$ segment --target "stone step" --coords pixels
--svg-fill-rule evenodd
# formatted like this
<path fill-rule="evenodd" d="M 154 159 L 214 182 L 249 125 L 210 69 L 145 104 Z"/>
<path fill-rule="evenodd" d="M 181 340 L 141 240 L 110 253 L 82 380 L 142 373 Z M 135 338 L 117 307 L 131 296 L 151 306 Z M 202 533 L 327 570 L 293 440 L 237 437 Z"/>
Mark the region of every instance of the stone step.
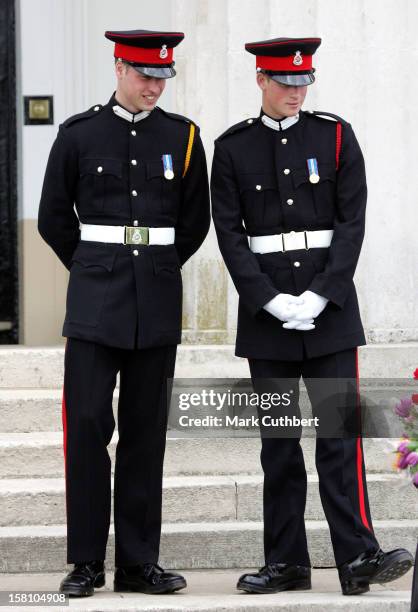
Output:
<path fill-rule="evenodd" d="M 60 431 L 62 427 L 62 389 L 0 389 L 0 433 L 25 433 L 39 431 Z M 182 410 L 177 403 L 181 393 L 190 393 L 202 390 L 208 391 L 207 384 L 212 384 L 213 393 L 221 392 L 228 393 L 230 383 L 223 383 L 219 388 L 219 382 L 200 380 L 190 388 L 185 382 L 177 381 L 176 393 L 173 397 L 168 424 L 170 430 L 178 431 L 180 436 L 188 436 L 201 437 L 221 431 L 221 435 L 239 435 L 244 429 L 225 425 L 225 417 L 227 415 L 247 416 L 256 415 L 256 409 L 244 409 L 240 412 L 238 406 L 234 409 L 225 407 L 220 411 L 216 411 L 214 406 L 209 407 L 204 405 L 193 406 L 187 411 Z M 364 432 L 369 436 L 382 437 L 402 437 L 402 426 L 393 411 L 393 405 L 402 397 L 410 395 L 414 392 L 413 380 L 402 379 L 404 383 L 399 379 L 391 381 L 368 379 L 362 382 L 361 392 L 362 398 Z M 209 415 L 221 417 L 221 426 L 189 429 L 180 426 L 180 418 L 200 418 Z M 304 383 L 300 383 L 299 407 L 303 418 L 312 419 L 312 407 Z M 114 390 L 113 405 L 114 420 L 117 424 L 119 388 Z M 313 424 L 304 427 L 304 435 L 315 436 Z M 243 379 L 240 379 L 240 393 L 244 390 L 249 394 L 253 392 L 251 386 L 242 386 Z M 247 431 L 244 435 L 259 435 L 254 426 L 252 431 Z M 250 385 L 250 380 L 246 379 L 246 384 Z"/>
<path fill-rule="evenodd" d="M 64 347 L 31 347 L 7 345 L 0 347 L 0 388 L 61 388 L 63 376 Z M 202 378 L 218 377 L 245 378 L 249 376 L 247 360 L 235 357 L 233 345 L 185 345 L 179 345 L 176 372 L 176 378 L 191 377 Z M 378 344 L 359 347 L 359 366 L 360 376 L 364 378 L 411 378 L 413 365 L 418 362 L 418 342 L 408 342 L 406 343 Z"/>
<path fill-rule="evenodd" d="M 196 568 L 229 568 L 260 567 L 263 563 L 262 524 L 258 522 L 236 522 L 214 523 L 188 523 L 164 524 L 162 532 L 160 562 L 163 567 L 192 569 Z M 0 572 L 11 573 L 64 571 L 66 564 L 66 525 L 40 526 L 28 525 L 21 527 L 0 527 Z M 418 534 L 418 521 L 413 520 L 389 521 L 375 521 L 374 526 L 377 539 L 384 550 L 388 550 L 402 546 L 411 551 L 415 551 Z M 325 521 L 307 521 L 306 523 L 311 561 L 314 567 L 335 567 L 328 527 Z M 108 566 L 111 570 L 114 557 L 114 545 L 113 526 L 111 526 L 107 551 Z"/>
<path fill-rule="evenodd" d="M 412 571 L 394 582 L 384 585 L 372 585 L 370 593 L 360 597 L 346 598 L 341 593 L 336 569 L 313 569 L 312 574 L 312 591 L 285 592 L 269 595 L 259 595 L 251 597 L 235 589 L 237 579 L 241 573 L 256 570 L 247 568 L 243 570 L 181 570 L 187 581 L 187 588 L 172 596 L 162 595 L 151 596 L 138 593 L 113 593 L 113 573 L 107 570 L 105 587 L 96 591 L 94 597 L 70 600 L 69 608 L 86 612 L 101 612 L 105 611 L 122 612 L 133 610 L 140 612 L 174 612 L 257 612 L 323 612 L 327 610 L 335 612 L 409 612 L 410 608 Z M 44 574 L 0 574 L 0 591 L 56 591 L 63 576 L 60 572 Z M 17 607 L 1 608 L 15 612 Z"/>
<path fill-rule="evenodd" d="M 261 473 L 260 458 L 260 441 L 258 437 L 177 438 L 175 432 L 168 432 L 164 469 L 167 476 L 209 474 L 242 474 Z M 47 431 L 24 433 L 0 433 L 0 478 L 32 478 L 40 477 L 47 478 L 62 477 L 64 468 L 63 449 L 63 433 Z M 369 473 L 383 473 L 392 471 L 392 465 L 394 458 L 393 451 L 397 440 L 368 438 L 363 441 L 366 466 Z M 302 438 L 302 445 L 307 473 L 315 473 L 315 438 Z M 117 433 L 115 433 L 109 448 L 113 470 Z"/>
<path fill-rule="evenodd" d="M 263 476 L 230 476 L 194 476 L 168 477 L 164 479 L 163 512 L 163 521 L 168 523 L 242 521 L 262 521 Z M 0 526 L 51 525 L 64 523 L 66 519 L 65 508 L 65 484 L 63 478 L 51 479 L 4 479 L 0 480 Z M 415 488 L 395 475 L 389 474 L 375 474 L 368 477 L 368 490 L 373 520 L 405 519 L 418 520 L 418 503 Z M 310 520 L 324 520 L 325 516 L 323 512 L 318 489 L 318 477 L 311 474 L 308 478 L 307 503 L 305 517 Z"/>

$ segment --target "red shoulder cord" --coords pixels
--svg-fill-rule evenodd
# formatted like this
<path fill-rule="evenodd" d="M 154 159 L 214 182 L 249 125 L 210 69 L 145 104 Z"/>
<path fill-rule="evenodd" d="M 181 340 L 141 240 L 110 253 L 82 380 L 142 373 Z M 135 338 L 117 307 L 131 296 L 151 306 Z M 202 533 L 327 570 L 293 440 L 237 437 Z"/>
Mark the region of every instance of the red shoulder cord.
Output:
<path fill-rule="evenodd" d="M 336 170 L 338 170 L 339 166 L 340 155 L 341 147 L 341 130 L 342 128 L 341 123 L 337 122 L 336 127 Z"/>

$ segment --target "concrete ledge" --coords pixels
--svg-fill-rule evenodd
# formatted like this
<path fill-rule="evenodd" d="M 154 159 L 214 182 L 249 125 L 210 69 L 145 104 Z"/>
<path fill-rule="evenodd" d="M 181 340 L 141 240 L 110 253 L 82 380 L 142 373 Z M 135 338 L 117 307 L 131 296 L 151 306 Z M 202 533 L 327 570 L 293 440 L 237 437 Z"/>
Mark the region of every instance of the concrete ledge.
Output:
<path fill-rule="evenodd" d="M 409 612 L 410 606 L 412 571 L 400 579 L 386 585 L 373 585 L 370 592 L 360 597 L 352 598 L 344 597 L 341 593 L 336 570 L 316 569 L 312 572 L 312 591 L 284 592 L 271 595 L 250 596 L 236 590 L 235 586 L 240 573 L 256 570 L 247 568 L 244 570 L 179 570 L 184 574 L 188 585 L 186 589 L 174 595 L 151 596 L 138 593 L 113 593 L 113 574 L 108 569 L 106 579 L 108 584 L 102 589 L 96 590 L 94 597 L 79 600 L 71 599 L 69 609 L 91 612 L 107 611 L 124 612 L 131 609 L 140 612 L 158 611 L 163 612 L 243 612 L 274 612 L 278 610 L 285 612 L 351 612 Z M 0 574 L 0 590 L 27 590 L 56 591 L 63 576 L 61 572 L 47 574 Z M 11 608 L 2 608 L 11 612 L 17 609 Z"/>
<path fill-rule="evenodd" d="M 259 567 L 263 565 L 262 524 L 258 522 L 225 522 L 223 523 L 201 523 L 167 524 L 163 526 L 160 561 L 163 567 L 196 569 L 201 568 L 226 568 Z M 43 526 L 28 525 L 23 527 L 0 527 L 0 572 L 10 573 L 64 571 L 66 564 L 66 529 L 65 525 Z M 415 551 L 418 534 L 418 523 L 415 519 L 398 521 L 375 521 L 374 526 L 376 535 L 383 549 L 388 550 L 402 546 L 411 551 Z M 327 522 L 321 521 L 307 521 L 306 524 L 311 561 L 314 567 L 334 567 L 334 562 Z M 112 567 L 114 556 L 114 546 L 113 527 L 111 527 L 107 551 L 108 567 Z"/>
<path fill-rule="evenodd" d="M 241 437 L 197 438 L 176 438 L 176 432 L 168 432 L 164 468 L 165 476 L 186 475 L 261 474 L 260 455 L 261 442 L 258 437 L 245 438 Z M 0 478 L 63 477 L 64 472 L 63 443 L 63 435 L 61 431 L 23 433 L 0 433 Z M 364 454 L 368 473 L 380 473 L 391 472 L 394 458 L 393 451 L 396 441 L 388 439 L 370 439 L 363 439 Z M 308 473 L 316 473 L 315 460 L 315 438 L 302 438 L 305 465 Z M 116 432 L 108 448 L 113 470 L 117 436 Z"/>
<path fill-rule="evenodd" d="M 167 523 L 241 521 L 262 521 L 263 476 L 201 476 L 168 477 L 164 479 L 163 502 L 163 521 Z M 0 479 L 0 526 L 51 525 L 65 522 L 65 484 L 63 479 Z M 403 519 L 414 519 L 418 521 L 418 506 L 414 487 L 393 474 L 373 474 L 367 478 L 371 512 L 374 520 Z M 309 475 L 308 480 L 307 503 L 305 517 L 310 520 L 325 520 L 319 495 L 317 475 Z"/>
<path fill-rule="evenodd" d="M 44 347 L 30 348 L 23 346 L 1 346 L 0 351 L 0 388 L 62 388 L 64 347 Z M 176 373 L 176 377 L 249 377 L 247 360 L 235 357 L 233 345 L 179 345 Z M 406 343 L 368 345 L 359 348 L 359 366 L 360 376 L 366 378 L 388 378 L 392 377 L 410 378 L 418 360 L 418 342 L 404 342 Z"/>

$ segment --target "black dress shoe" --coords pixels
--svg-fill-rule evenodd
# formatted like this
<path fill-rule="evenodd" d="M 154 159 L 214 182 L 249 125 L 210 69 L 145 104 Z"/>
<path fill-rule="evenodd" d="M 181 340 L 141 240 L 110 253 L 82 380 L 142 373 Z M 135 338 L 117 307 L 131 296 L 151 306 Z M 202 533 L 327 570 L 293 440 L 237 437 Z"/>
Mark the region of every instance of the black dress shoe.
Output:
<path fill-rule="evenodd" d="M 156 564 L 148 563 L 130 567 L 117 567 L 114 579 L 114 592 L 140 592 L 148 594 L 153 594 L 172 593 L 186 587 L 186 580 L 179 574 L 172 572 L 167 572 Z"/>
<path fill-rule="evenodd" d="M 85 597 L 93 595 L 94 591 L 94 588 L 99 588 L 105 586 L 105 570 L 103 561 L 90 561 L 90 562 L 75 564 L 73 569 L 62 581 L 60 585 L 59 591 L 73 597 Z"/>
<path fill-rule="evenodd" d="M 345 595 L 356 595 L 369 591 L 369 584 L 381 584 L 395 580 L 403 575 L 412 567 L 414 560 L 412 555 L 406 549 L 396 549 L 386 553 L 379 549 L 378 551 L 366 552 L 362 553 L 353 560 L 342 565 L 338 568 L 342 592 Z"/>
<path fill-rule="evenodd" d="M 282 563 L 272 563 L 263 567 L 256 573 L 243 574 L 239 579 L 237 585 L 237 589 L 245 591 L 249 593 L 271 593 L 288 590 L 306 590 L 311 589 L 311 568 L 303 566 L 293 565 Z"/>

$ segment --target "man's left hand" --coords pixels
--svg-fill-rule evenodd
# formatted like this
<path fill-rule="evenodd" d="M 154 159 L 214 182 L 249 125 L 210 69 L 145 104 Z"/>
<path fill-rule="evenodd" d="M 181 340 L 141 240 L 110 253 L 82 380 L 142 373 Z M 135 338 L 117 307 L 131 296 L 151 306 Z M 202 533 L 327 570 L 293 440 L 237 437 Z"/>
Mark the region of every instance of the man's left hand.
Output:
<path fill-rule="evenodd" d="M 283 324 L 283 327 L 287 329 L 298 329 L 296 323 L 316 318 L 325 308 L 329 300 L 311 291 L 307 290 L 299 296 L 304 302 L 296 307 L 297 312 L 290 320 Z"/>

